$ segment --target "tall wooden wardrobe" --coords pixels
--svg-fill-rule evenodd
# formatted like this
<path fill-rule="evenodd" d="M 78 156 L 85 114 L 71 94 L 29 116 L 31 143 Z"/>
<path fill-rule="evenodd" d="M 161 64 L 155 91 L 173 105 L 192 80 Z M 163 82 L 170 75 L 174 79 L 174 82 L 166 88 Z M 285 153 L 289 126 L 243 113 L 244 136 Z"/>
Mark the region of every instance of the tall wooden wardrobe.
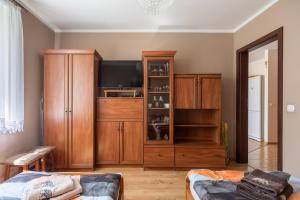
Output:
<path fill-rule="evenodd" d="M 95 100 L 99 60 L 101 60 L 101 56 L 96 51 L 91 49 L 85 50 L 74 50 L 52 49 L 43 50 L 44 60 L 44 141 L 45 145 L 49 145 L 56 146 L 54 157 L 55 161 L 55 167 L 60 169 L 73 168 L 94 168 L 94 154 L 95 106 L 96 108 Z"/>

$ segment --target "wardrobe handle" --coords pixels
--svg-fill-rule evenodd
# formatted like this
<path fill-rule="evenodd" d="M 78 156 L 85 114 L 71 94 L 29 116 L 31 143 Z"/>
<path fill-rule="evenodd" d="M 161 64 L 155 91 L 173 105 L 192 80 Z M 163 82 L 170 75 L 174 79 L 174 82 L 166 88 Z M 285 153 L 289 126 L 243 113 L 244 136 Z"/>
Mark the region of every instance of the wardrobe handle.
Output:
<path fill-rule="evenodd" d="M 122 122 L 122 127 L 121 125 L 122 128 L 121 130 L 123 134 L 124 132 L 124 122 Z"/>
<path fill-rule="evenodd" d="M 120 129 L 121 124 L 120 122 L 118 128 L 118 132 L 120 135 L 121 127 Z"/>

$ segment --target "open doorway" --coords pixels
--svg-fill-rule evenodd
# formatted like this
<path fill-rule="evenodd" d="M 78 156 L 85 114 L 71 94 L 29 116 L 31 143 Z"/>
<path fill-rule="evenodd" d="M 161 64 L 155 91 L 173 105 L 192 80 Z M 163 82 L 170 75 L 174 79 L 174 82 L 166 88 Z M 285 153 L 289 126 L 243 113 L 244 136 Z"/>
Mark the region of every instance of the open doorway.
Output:
<path fill-rule="evenodd" d="M 277 100 L 278 82 L 277 84 L 278 76 L 278 42 L 277 40 L 254 50 L 249 50 L 248 71 L 248 165 L 252 168 L 256 168 L 268 171 L 273 171 L 278 169 L 277 165 L 278 137 L 277 122 L 278 104 Z"/>
<path fill-rule="evenodd" d="M 237 162 L 242 163 L 255 162 L 249 151 L 257 149 L 261 149 L 255 153 L 260 157 L 256 157 L 256 164 L 254 164 L 253 168 L 261 168 L 265 170 L 282 170 L 282 123 L 283 101 L 283 28 L 280 28 L 272 32 L 236 51 L 236 57 L 237 72 L 236 111 L 236 158 Z M 253 74 L 254 54 L 259 51 L 264 51 L 264 61 L 266 61 L 266 55 L 269 63 L 270 62 L 269 57 L 272 53 L 270 52 L 276 52 L 277 56 L 273 61 L 276 65 L 275 76 L 273 71 L 268 71 L 268 76 L 275 77 L 275 83 L 273 79 L 266 78 L 266 74 Z M 260 88 L 258 92 L 261 97 L 261 99 L 256 100 L 257 102 L 261 102 L 260 107 L 253 108 L 250 102 L 250 108 L 249 107 L 249 98 L 257 98 L 250 94 L 249 96 L 249 85 L 254 83 L 253 87 L 258 84 Z M 275 153 L 270 154 L 268 150 L 264 151 L 265 144 L 276 144 Z M 264 83 L 268 83 L 267 92 L 269 98 L 273 99 L 271 105 L 275 105 L 275 109 L 270 108 L 269 101 L 265 102 L 266 98 L 264 94 L 266 89 Z M 275 157 L 275 163 L 278 163 L 270 167 L 266 163 L 272 160 L 264 160 L 263 154 L 271 159 Z M 259 114 L 251 112 L 249 116 L 249 108 L 253 111 L 260 112 Z M 249 80 L 250 77 L 256 77 L 250 84 Z M 267 117 L 271 119 L 265 119 L 264 112 L 267 112 Z M 256 136 L 253 132 L 253 129 L 262 131 L 256 131 Z M 272 46 L 273 44 L 276 48 L 272 51 Z M 259 142 L 254 144 L 250 141 Z M 268 93 L 273 90 L 273 93 Z M 267 111 L 264 110 L 268 107 Z M 258 120 L 257 118 L 262 118 Z"/>

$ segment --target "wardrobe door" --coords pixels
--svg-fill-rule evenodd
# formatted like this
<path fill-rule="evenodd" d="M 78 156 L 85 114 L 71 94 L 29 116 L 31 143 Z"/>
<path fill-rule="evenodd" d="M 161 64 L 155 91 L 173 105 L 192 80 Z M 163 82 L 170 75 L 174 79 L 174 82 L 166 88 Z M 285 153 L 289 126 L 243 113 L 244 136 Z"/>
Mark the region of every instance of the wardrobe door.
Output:
<path fill-rule="evenodd" d="M 95 100 L 94 93 L 94 55 L 70 54 L 69 57 L 69 168 L 94 168 L 94 108 L 95 108 L 94 104 Z"/>
<path fill-rule="evenodd" d="M 52 54 L 44 56 L 44 141 L 45 145 L 55 146 L 56 148 L 54 152 L 55 168 L 67 168 L 67 140 L 68 130 L 67 131 L 68 108 L 68 56 L 63 54 Z"/>
<path fill-rule="evenodd" d="M 220 109 L 221 107 L 221 78 L 202 78 L 200 84 L 201 82 L 202 97 L 201 108 L 204 109 Z"/>
<path fill-rule="evenodd" d="M 175 78 L 174 82 L 175 98 L 174 97 L 175 105 L 175 109 L 191 109 L 196 108 L 197 90 L 197 75 L 176 75 Z"/>
<path fill-rule="evenodd" d="M 120 140 L 121 144 L 120 151 L 121 149 L 120 156 L 120 163 L 123 164 L 142 164 L 143 162 L 143 122 L 121 122 L 121 138 Z"/>
<path fill-rule="evenodd" d="M 106 121 L 104 122 L 97 122 L 97 153 L 96 151 L 97 158 L 96 163 L 99 164 L 119 164 L 119 157 L 120 153 L 119 149 L 120 141 L 121 123 L 117 122 Z"/>

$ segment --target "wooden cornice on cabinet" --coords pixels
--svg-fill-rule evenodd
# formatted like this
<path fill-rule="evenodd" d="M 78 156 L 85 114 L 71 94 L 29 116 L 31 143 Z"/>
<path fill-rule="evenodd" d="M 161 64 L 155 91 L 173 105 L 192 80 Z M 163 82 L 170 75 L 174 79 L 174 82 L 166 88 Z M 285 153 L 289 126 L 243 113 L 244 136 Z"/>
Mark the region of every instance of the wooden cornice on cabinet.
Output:
<path fill-rule="evenodd" d="M 101 61 L 102 59 L 102 58 L 100 54 L 94 49 L 44 49 L 41 51 L 43 55 L 48 54 L 89 54 L 94 55 L 100 59 Z"/>
<path fill-rule="evenodd" d="M 176 51 L 143 51 L 142 54 L 143 57 L 174 57 L 176 53 Z"/>

